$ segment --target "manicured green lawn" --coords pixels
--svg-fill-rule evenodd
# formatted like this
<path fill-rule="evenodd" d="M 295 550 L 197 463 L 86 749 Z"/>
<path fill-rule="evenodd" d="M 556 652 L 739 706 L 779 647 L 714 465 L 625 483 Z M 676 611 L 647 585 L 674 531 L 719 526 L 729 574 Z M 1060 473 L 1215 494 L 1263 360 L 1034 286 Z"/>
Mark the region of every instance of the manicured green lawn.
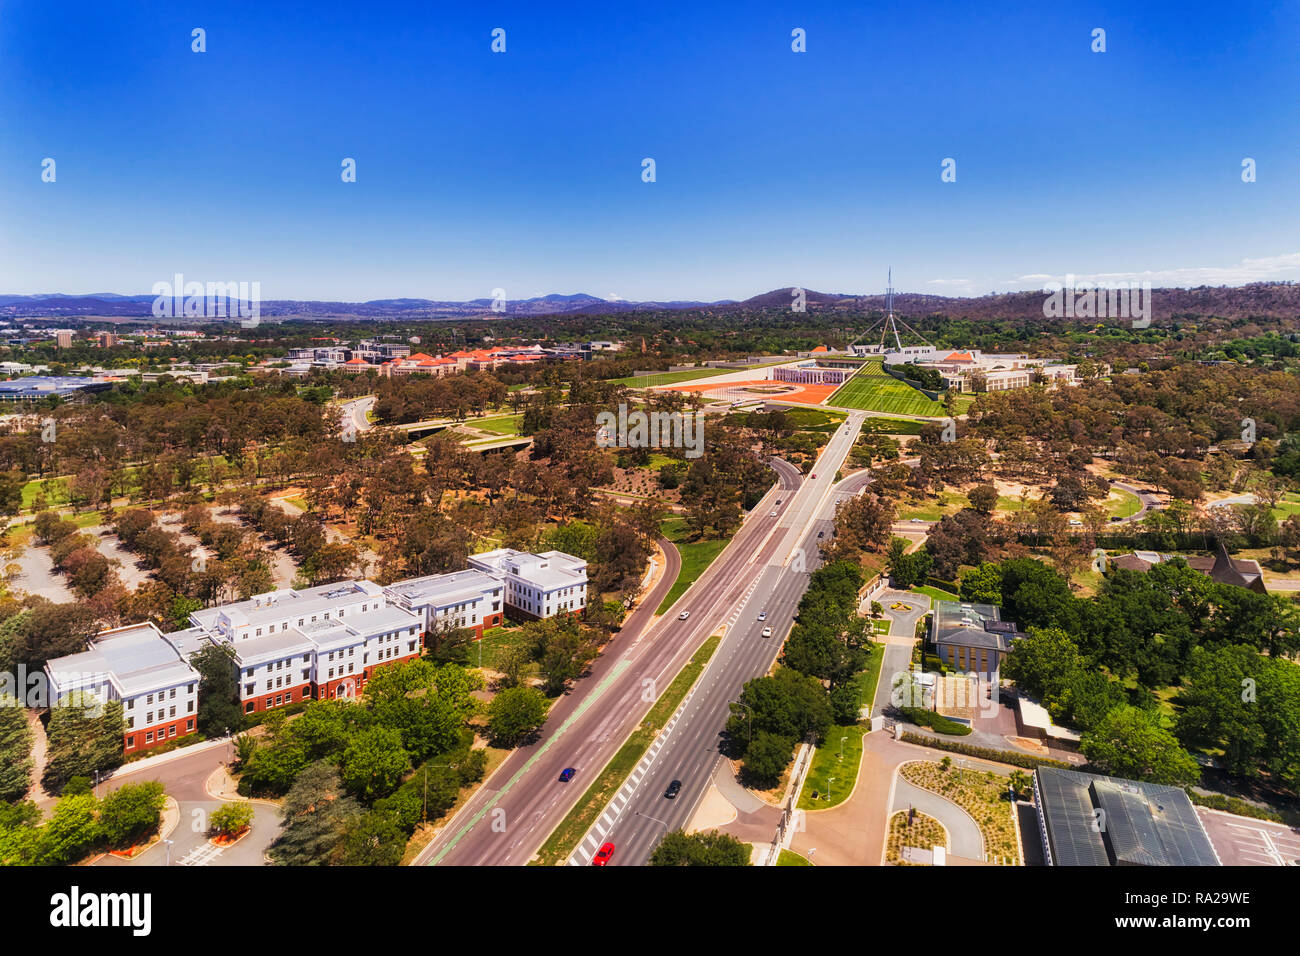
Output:
<path fill-rule="evenodd" d="M 825 809 L 841 804 L 852 792 L 861 760 L 863 735 L 869 730 L 869 725 L 855 724 L 850 726 L 832 725 L 823 742 L 814 754 L 811 767 L 804 781 L 797 805 L 804 810 Z M 814 800 L 813 792 L 819 794 Z"/>
<path fill-rule="evenodd" d="M 681 556 L 681 568 L 675 583 L 657 609 L 656 614 L 663 614 L 707 568 L 728 543 L 728 539 L 691 540 L 684 518 L 674 517 L 665 520 L 661 526 L 662 532 L 677 548 Z"/>
<path fill-rule="evenodd" d="M 923 393 L 886 373 L 879 361 L 863 363 L 863 367 L 833 394 L 826 404 L 834 406 L 899 414 L 922 415 L 943 417 L 948 414 L 942 403 L 930 399 Z"/>
<path fill-rule="evenodd" d="M 1276 520 L 1281 521 L 1294 514 L 1300 514 L 1300 494 L 1292 492 L 1287 492 L 1272 511 L 1272 515 Z"/>
<path fill-rule="evenodd" d="M 776 866 L 813 866 L 811 861 L 799 854 L 787 849 L 782 849 L 779 854 Z"/>
<path fill-rule="evenodd" d="M 465 424 L 469 426 L 502 435 L 511 436 L 519 434 L 519 427 L 523 415 L 507 415 L 503 416 L 469 420 Z"/>
<path fill-rule="evenodd" d="M 959 599 L 958 595 L 944 590 L 929 586 L 918 586 L 910 589 L 909 593 L 912 593 L 929 597 L 935 600 L 956 601 Z"/>
<path fill-rule="evenodd" d="M 1112 497 L 1107 499 L 1105 505 L 1108 515 L 1122 518 L 1131 516 L 1141 510 L 1141 503 L 1138 497 L 1130 492 L 1120 489 L 1112 489 L 1112 496 L 1117 494 L 1118 498 Z"/>
<path fill-rule="evenodd" d="M 697 380 L 736 372 L 736 369 L 700 368 L 673 372 L 665 372 L 642 376 L 634 376 L 613 380 L 614 384 L 638 388 L 653 387 Z"/>

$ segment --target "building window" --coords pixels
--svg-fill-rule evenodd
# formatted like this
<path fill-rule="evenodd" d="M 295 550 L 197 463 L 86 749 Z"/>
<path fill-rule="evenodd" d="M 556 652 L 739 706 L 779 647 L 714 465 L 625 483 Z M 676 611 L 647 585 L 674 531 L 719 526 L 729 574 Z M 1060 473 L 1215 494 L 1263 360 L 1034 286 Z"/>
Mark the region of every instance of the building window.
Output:
<path fill-rule="evenodd" d="M 133 749 L 135 745 L 135 740 L 134 736 L 128 736 L 126 739 L 126 749 Z"/>
<path fill-rule="evenodd" d="M 192 718 L 187 721 L 187 732 L 191 732 L 194 730 L 195 722 Z"/>
<path fill-rule="evenodd" d="M 146 738 L 145 743 L 152 743 L 153 741 L 154 735 L 152 731 L 148 731 L 146 734 Z"/>
<path fill-rule="evenodd" d="M 245 708 L 246 713 L 253 713 L 255 708 L 255 702 L 251 701 L 246 703 Z"/>

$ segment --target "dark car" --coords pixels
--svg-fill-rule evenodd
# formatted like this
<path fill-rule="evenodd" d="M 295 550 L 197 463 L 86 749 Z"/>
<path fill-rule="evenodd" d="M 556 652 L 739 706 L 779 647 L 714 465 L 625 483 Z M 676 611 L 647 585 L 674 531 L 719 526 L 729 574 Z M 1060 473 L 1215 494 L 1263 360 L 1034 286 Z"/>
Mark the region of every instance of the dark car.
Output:
<path fill-rule="evenodd" d="M 669 785 L 664 794 L 664 797 L 668 799 L 674 799 L 681 790 L 682 784 L 680 780 L 674 779 Z"/>
<path fill-rule="evenodd" d="M 576 768 L 568 767 L 563 770 L 559 776 L 559 782 L 569 782 L 576 774 Z"/>

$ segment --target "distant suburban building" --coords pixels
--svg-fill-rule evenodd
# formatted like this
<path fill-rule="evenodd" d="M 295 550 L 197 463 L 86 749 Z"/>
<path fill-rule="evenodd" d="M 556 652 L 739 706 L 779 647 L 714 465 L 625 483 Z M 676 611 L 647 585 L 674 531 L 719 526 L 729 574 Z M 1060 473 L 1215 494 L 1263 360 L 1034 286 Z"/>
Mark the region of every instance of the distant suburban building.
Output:
<path fill-rule="evenodd" d="M 1257 561 L 1250 559 L 1235 559 L 1230 556 L 1223 544 L 1218 542 L 1215 556 L 1189 556 L 1143 551 L 1137 551 L 1109 559 L 1107 569 L 1121 569 L 1144 573 L 1157 564 L 1181 558 L 1192 569 L 1204 574 L 1219 583 L 1236 585 L 1263 594 L 1267 593 L 1261 566 Z"/>
<path fill-rule="evenodd" d="M 1014 623 L 1001 620 L 1000 609 L 992 605 L 947 601 L 937 601 L 933 612 L 930 631 L 930 640 L 941 660 L 960 671 L 977 673 L 982 679 L 992 682 L 997 681 L 1001 662 L 1009 652 L 1014 641 L 1021 636 Z"/>
<path fill-rule="evenodd" d="M 586 603 L 587 565 L 583 559 L 557 551 L 534 554 L 506 548 L 471 556 L 468 561 L 472 568 L 503 575 L 505 583 L 505 604 L 516 616 L 528 619 L 549 618 L 561 613 L 581 613 Z"/>
<path fill-rule="evenodd" d="M 103 379 L 65 376 L 31 376 L 7 381 L 0 381 L 0 401 L 36 401 L 52 396 L 63 398 L 69 398 L 88 393 L 107 390 L 112 387 L 112 382 Z"/>
<path fill-rule="evenodd" d="M 1041 766 L 1034 771 L 1034 799 L 1046 863 L 1057 866 L 1216 866 L 1222 864 L 1186 792 L 1179 788 Z"/>
<path fill-rule="evenodd" d="M 141 623 L 103 631 L 93 639 L 88 650 L 48 661 L 44 670 L 49 680 L 51 702 L 56 702 L 77 691 L 89 692 L 102 702 L 121 701 L 125 723 L 124 748 L 127 753 L 165 743 L 195 732 L 199 676 L 182 654 L 152 623 Z"/>
<path fill-rule="evenodd" d="M 71 330 L 59 330 L 55 332 L 56 346 L 61 349 L 72 347 L 74 332 Z"/>

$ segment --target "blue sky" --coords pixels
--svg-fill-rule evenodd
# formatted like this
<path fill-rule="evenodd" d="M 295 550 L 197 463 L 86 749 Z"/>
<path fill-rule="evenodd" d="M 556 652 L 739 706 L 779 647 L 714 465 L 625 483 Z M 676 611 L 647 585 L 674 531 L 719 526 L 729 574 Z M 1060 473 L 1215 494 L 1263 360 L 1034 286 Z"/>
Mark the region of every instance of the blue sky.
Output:
<path fill-rule="evenodd" d="M 198 281 L 260 281 L 264 299 L 481 298 L 500 286 L 510 298 L 573 291 L 628 298 L 741 298 L 786 285 L 841 292 L 880 292 L 891 264 L 897 289 L 961 295 L 1042 287 L 1045 277 L 1106 276 L 1184 285 L 1300 278 L 1300 4 L 879 3 L 846 12 L 835 4 L 571 4 L 560 14 L 542 4 L 170 3 L 124 5 L 9 2 L 0 7 L 0 292 L 143 293 L 178 272 Z M 207 53 L 191 53 L 191 28 L 207 30 Z M 340 181 L 343 157 L 357 160 L 357 183 Z M 506 29 L 506 53 L 490 52 L 492 28 Z M 1257 160 L 1258 181 L 1241 182 L 1242 158 Z M 807 30 L 807 53 L 790 51 L 793 28 Z M 957 160 L 957 182 L 940 182 L 940 162 Z M 641 182 L 642 158 L 655 158 L 657 182 Z M 1090 52 L 1095 27 L 1106 29 L 1106 53 Z M 56 160 L 56 182 L 41 182 L 43 158 Z"/>

